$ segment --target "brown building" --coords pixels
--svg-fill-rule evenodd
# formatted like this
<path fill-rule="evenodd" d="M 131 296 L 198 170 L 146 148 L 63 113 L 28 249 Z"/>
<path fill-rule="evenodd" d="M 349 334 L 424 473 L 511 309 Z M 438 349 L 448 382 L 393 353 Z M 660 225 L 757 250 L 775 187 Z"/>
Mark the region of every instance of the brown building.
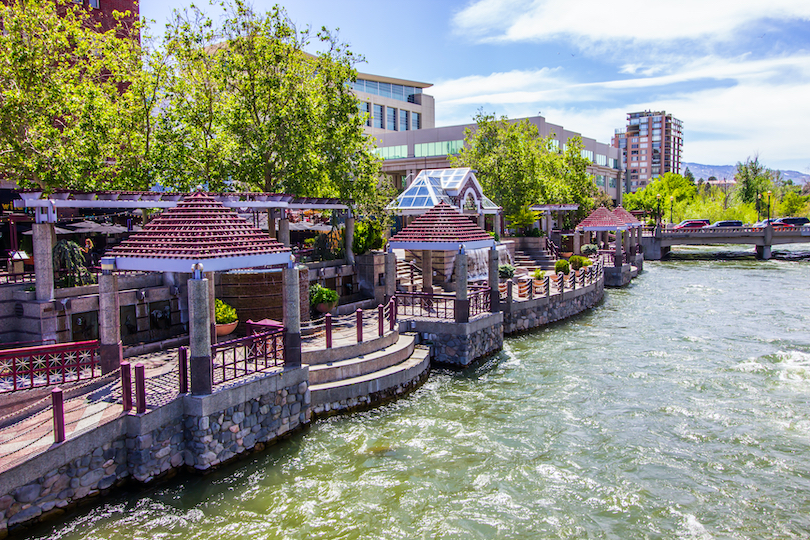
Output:
<path fill-rule="evenodd" d="M 633 192 L 644 187 L 654 179 L 668 172 L 681 174 L 681 165 L 683 138 L 683 123 L 664 111 L 657 112 L 643 111 L 628 113 L 626 129 L 617 129 L 612 140 L 612 146 L 621 150 L 622 167 L 626 172 L 625 192 Z"/>

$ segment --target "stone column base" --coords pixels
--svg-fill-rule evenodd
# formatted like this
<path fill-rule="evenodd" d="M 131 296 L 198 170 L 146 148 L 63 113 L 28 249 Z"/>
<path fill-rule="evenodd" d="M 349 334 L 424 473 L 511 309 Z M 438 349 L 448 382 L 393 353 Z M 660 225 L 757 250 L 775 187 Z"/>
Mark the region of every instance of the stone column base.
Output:
<path fill-rule="evenodd" d="M 213 380 L 212 365 L 212 360 L 210 356 L 200 356 L 190 358 L 191 372 L 191 391 L 193 395 L 207 395 L 212 393 Z"/>
<path fill-rule="evenodd" d="M 286 332 L 285 336 L 284 345 L 284 358 L 285 366 L 294 367 L 300 366 L 302 361 L 301 346 L 302 348 L 301 333 Z"/>
<path fill-rule="evenodd" d="M 122 342 L 119 341 L 117 344 L 104 344 L 100 345 L 99 349 L 100 363 L 102 375 L 106 375 L 115 371 L 120 368 L 120 365 L 123 359 Z"/>

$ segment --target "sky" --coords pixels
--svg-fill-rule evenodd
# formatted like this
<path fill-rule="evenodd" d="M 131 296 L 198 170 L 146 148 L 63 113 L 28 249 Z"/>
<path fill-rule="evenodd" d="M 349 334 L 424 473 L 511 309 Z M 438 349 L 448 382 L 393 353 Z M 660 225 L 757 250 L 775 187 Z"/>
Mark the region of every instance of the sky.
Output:
<path fill-rule="evenodd" d="M 358 71 L 434 84 L 424 91 L 436 98 L 436 126 L 468 124 L 479 109 L 511 118 L 541 115 L 549 122 L 608 144 L 616 128 L 624 128 L 627 113 L 645 110 L 666 111 L 684 122 L 683 161 L 714 165 L 734 164 L 756 155 L 767 167 L 810 173 L 810 0 L 682 0 L 678 1 L 576 0 L 283 0 L 279 2 L 299 29 L 328 27 L 366 60 L 357 66 Z M 190 0 L 141 0 L 141 16 L 153 20 L 153 33 L 159 36 L 173 10 L 188 7 Z M 275 2 L 255 0 L 251 3 L 257 11 L 267 11 Z"/>

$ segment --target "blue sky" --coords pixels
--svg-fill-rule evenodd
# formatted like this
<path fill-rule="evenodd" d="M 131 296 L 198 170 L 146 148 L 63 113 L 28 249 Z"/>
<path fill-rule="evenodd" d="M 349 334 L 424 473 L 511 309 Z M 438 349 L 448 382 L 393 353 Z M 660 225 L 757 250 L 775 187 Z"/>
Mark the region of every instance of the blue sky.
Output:
<path fill-rule="evenodd" d="M 435 96 L 437 126 L 468 123 L 479 108 L 512 118 L 542 114 L 548 121 L 608 143 L 615 129 L 624 126 L 627 111 L 666 110 L 684 122 L 684 161 L 716 165 L 731 164 L 757 154 L 768 167 L 810 172 L 810 0 L 688 0 L 657 2 L 586 0 L 420 0 L 405 2 L 389 0 L 286 0 L 279 2 L 299 27 L 339 29 L 339 37 L 366 58 L 357 70 L 435 84 L 425 92 Z M 155 20 L 154 31 L 159 33 L 172 11 L 189 5 L 187 0 L 141 0 L 141 16 Z M 268 10 L 275 2 L 253 1 L 256 10 Z"/>

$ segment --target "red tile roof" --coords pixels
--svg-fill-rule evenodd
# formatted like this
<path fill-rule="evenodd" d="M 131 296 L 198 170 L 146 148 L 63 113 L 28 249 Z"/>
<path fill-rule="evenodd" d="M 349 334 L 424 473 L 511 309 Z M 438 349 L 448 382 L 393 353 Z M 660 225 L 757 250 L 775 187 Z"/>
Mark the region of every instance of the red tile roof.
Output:
<path fill-rule="evenodd" d="M 446 244 L 450 243 L 470 245 L 469 249 L 475 249 L 482 242 L 494 245 L 492 237 L 485 231 L 472 222 L 470 218 L 459 213 L 456 209 L 443 201 L 417 218 L 413 222 L 391 238 L 390 242 L 398 244 L 424 244 L 429 243 Z M 417 247 L 414 249 L 431 249 L 428 247 Z M 440 249 L 447 249 L 445 246 Z"/>
<path fill-rule="evenodd" d="M 590 215 L 577 225 L 577 229 L 590 230 L 625 230 L 628 226 L 603 206 L 593 211 Z"/>
<path fill-rule="evenodd" d="M 290 250 L 239 216 L 234 210 L 223 205 L 210 196 L 199 191 L 187 196 L 174 207 L 166 209 L 143 227 L 142 231 L 134 234 L 113 249 L 108 255 L 115 257 L 134 258 L 199 260 L 282 253 Z"/>
<path fill-rule="evenodd" d="M 612 211 L 613 215 L 617 217 L 621 221 L 626 224 L 632 226 L 636 226 L 640 225 L 640 220 L 628 212 L 623 207 L 619 206 Z"/>

